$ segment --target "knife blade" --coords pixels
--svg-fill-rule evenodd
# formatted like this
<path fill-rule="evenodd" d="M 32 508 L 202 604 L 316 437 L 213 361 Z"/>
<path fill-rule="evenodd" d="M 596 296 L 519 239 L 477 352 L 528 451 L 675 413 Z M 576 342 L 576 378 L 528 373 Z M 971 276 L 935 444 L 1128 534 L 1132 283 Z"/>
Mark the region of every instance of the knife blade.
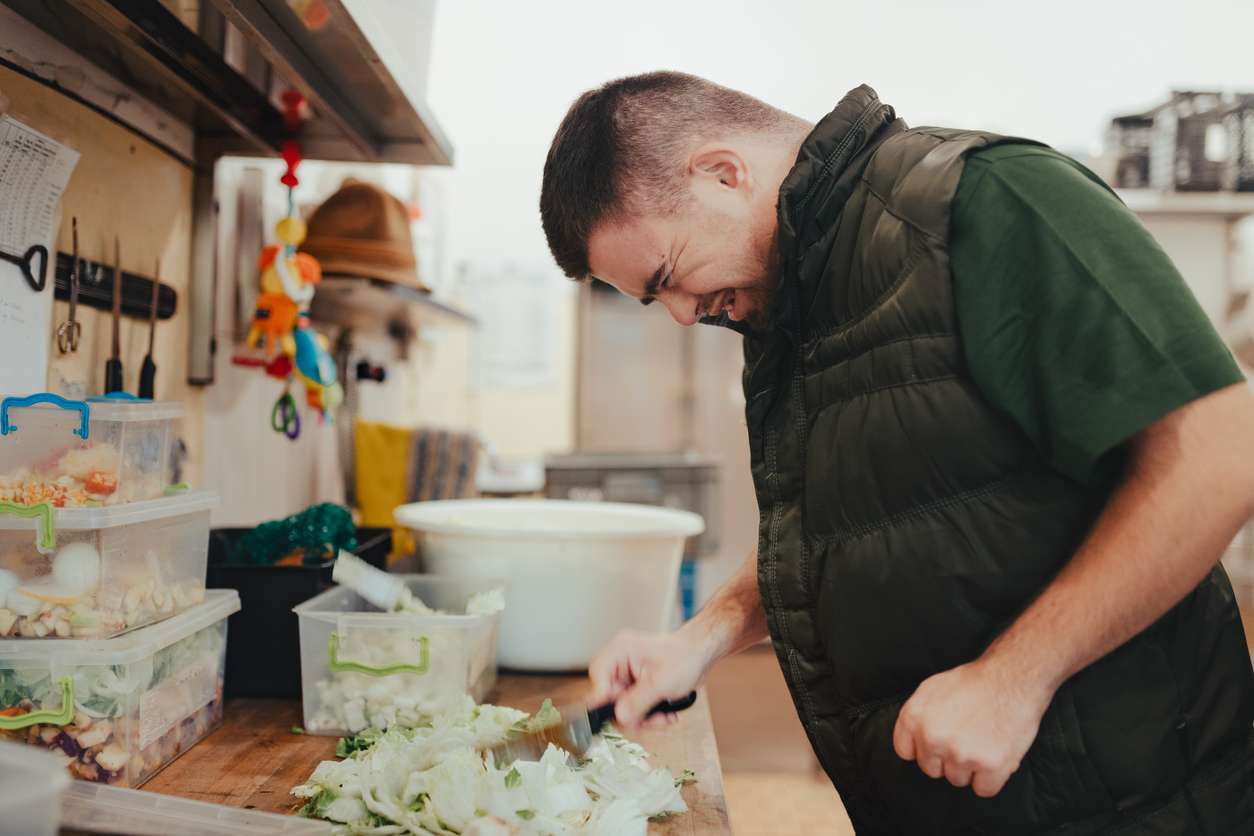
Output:
<path fill-rule="evenodd" d="M 615 707 L 613 703 L 589 709 L 582 705 L 569 705 L 557 710 L 561 719 L 540 729 L 514 732 L 504 741 L 491 748 L 495 763 L 500 767 L 518 760 L 529 761 L 539 760 L 551 743 L 579 759 L 584 755 L 604 726 L 615 717 Z M 680 700 L 659 702 L 647 713 L 646 717 L 680 712 L 695 704 L 697 696 L 694 690 Z"/>
<path fill-rule="evenodd" d="M 123 391 L 123 372 L 120 348 L 120 320 L 122 277 L 120 261 L 120 238 L 115 235 L 115 261 L 113 274 L 112 321 L 112 354 L 106 362 L 104 391 L 106 395 Z"/>

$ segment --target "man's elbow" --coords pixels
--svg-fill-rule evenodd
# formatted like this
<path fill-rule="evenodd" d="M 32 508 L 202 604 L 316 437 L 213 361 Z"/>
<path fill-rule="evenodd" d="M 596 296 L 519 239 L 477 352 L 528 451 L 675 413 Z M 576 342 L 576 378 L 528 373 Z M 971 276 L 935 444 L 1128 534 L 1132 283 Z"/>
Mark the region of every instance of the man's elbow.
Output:
<path fill-rule="evenodd" d="M 1136 436 L 1131 446 L 1133 472 L 1140 478 L 1158 480 L 1178 478 L 1185 480 L 1197 491 L 1221 501 L 1227 500 L 1238 504 L 1244 517 L 1254 516 L 1254 392 L 1247 383 L 1239 383 L 1216 391 L 1174 410 L 1156 421 Z"/>

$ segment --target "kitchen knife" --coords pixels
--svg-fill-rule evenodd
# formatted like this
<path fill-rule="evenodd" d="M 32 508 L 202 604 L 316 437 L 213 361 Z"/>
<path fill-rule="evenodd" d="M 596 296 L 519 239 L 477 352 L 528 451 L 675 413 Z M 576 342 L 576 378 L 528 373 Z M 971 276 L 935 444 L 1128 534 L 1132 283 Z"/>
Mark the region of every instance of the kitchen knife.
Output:
<path fill-rule="evenodd" d="M 139 398 L 150 399 L 155 399 L 155 378 L 156 368 L 153 356 L 157 315 L 158 295 L 159 291 L 160 261 L 158 258 L 152 284 L 152 291 L 150 313 L 150 326 L 148 352 L 144 358 L 141 370 L 139 384 L 137 393 Z"/>
<path fill-rule="evenodd" d="M 123 372 L 120 351 L 120 324 L 122 275 L 120 263 L 120 240 L 115 235 L 115 262 L 113 274 L 112 339 L 112 356 L 106 361 L 104 395 L 123 391 Z"/>
<path fill-rule="evenodd" d="M 491 749 L 495 763 L 499 766 L 519 760 L 530 761 L 540 760 L 550 743 L 578 758 L 583 756 L 603 726 L 614 718 L 616 707 L 612 704 L 590 709 L 582 705 L 570 705 L 558 710 L 562 720 L 541 729 L 524 732 L 513 732 L 509 738 Z M 680 700 L 659 702 L 645 716 L 674 713 L 687 709 L 695 703 L 697 696 L 695 690 Z"/>

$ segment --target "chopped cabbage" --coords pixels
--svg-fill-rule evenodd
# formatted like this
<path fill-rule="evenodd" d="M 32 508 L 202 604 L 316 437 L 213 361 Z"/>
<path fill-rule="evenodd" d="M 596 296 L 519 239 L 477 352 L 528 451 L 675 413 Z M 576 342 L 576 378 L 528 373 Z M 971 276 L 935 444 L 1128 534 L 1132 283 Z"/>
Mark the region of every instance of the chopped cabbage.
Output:
<path fill-rule="evenodd" d="M 324 761 L 292 795 L 308 800 L 300 814 L 335 821 L 338 836 L 517 834 L 528 836 L 645 836 L 649 820 L 687 811 L 676 780 L 668 769 L 650 767 L 644 749 L 612 732 L 595 742 L 580 762 L 551 745 L 539 761 L 497 765 L 488 750 L 518 728 L 543 727 L 546 718 L 492 705 L 476 705 L 468 701 L 432 716 L 428 727 L 369 730 L 336 751 L 349 755 L 344 761 Z"/>

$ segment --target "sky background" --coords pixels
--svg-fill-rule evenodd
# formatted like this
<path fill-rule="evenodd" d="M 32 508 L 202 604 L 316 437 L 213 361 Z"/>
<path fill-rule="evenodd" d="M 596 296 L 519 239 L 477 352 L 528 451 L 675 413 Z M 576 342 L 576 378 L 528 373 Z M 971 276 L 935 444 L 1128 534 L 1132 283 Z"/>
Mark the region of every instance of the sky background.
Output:
<path fill-rule="evenodd" d="M 538 217 L 538 192 L 544 156 L 557 124 L 577 94 L 614 77 L 662 68 L 694 73 L 747 92 L 814 122 L 852 87 L 867 82 L 910 123 L 986 129 L 1036 138 L 1073 153 L 1098 151 L 1109 116 L 1150 107 L 1174 87 L 1254 90 L 1254 3 L 1246 0 L 1192 0 L 1188 3 L 1057 0 L 1051 3 L 894 0 L 835 2 L 656 0 L 515 3 L 504 0 L 438 0 L 429 81 L 429 104 L 455 147 L 456 166 L 437 175 L 450 214 L 445 264 L 501 259 L 538 268 L 550 263 Z"/>

